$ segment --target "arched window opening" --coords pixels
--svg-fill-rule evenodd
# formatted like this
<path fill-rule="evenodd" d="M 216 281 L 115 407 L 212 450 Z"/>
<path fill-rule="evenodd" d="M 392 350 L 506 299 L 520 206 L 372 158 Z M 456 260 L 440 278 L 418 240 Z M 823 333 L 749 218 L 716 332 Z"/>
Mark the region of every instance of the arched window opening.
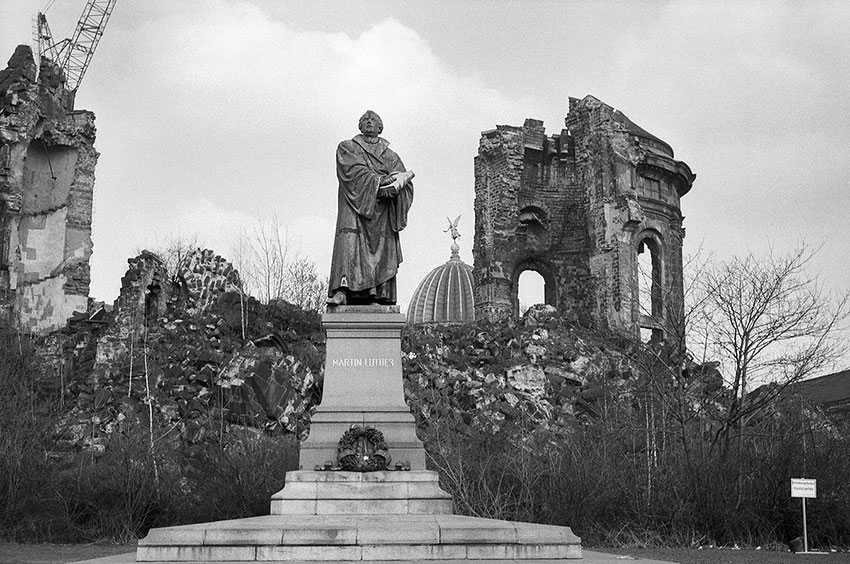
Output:
<path fill-rule="evenodd" d="M 537 224 L 545 228 L 545 224 L 549 223 L 546 211 L 537 206 L 526 206 L 520 210 L 518 218 L 519 223 L 523 225 Z"/>
<path fill-rule="evenodd" d="M 662 291 L 662 273 L 660 251 L 656 242 L 650 238 L 645 238 L 638 244 L 637 253 L 637 289 L 639 313 L 646 316 L 659 317 L 663 316 Z"/>
<path fill-rule="evenodd" d="M 61 145 L 46 145 L 40 138 L 32 141 L 28 147 L 24 164 L 22 183 L 23 193 L 21 204 L 23 212 L 29 214 L 40 214 L 62 206 L 67 200 L 73 183 L 78 152 L 77 148 Z"/>
<path fill-rule="evenodd" d="M 640 341 L 643 343 L 650 343 L 657 339 L 657 330 L 653 328 L 647 327 L 640 327 Z"/>
<path fill-rule="evenodd" d="M 531 306 L 546 303 L 545 280 L 541 274 L 533 270 L 525 270 L 520 275 L 518 279 L 518 291 L 519 313 L 522 316 Z"/>
<path fill-rule="evenodd" d="M 548 220 L 546 212 L 542 209 L 536 206 L 527 206 L 520 210 L 518 218 L 518 222 L 521 230 L 530 235 L 539 239 L 544 239 L 547 234 L 547 230 Z"/>

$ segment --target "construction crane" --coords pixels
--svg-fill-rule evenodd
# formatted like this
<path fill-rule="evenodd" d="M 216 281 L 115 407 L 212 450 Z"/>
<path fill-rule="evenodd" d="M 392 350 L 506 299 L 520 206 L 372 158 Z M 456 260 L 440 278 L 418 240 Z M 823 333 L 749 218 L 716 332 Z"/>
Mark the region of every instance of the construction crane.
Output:
<path fill-rule="evenodd" d="M 61 68 L 65 75 L 67 89 L 75 94 L 83 78 L 117 0 L 88 0 L 80 17 L 72 38 L 54 42 L 46 17 L 43 12 L 38 12 L 33 25 L 33 33 L 38 67 L 43 56 L 49 58 Z"/>

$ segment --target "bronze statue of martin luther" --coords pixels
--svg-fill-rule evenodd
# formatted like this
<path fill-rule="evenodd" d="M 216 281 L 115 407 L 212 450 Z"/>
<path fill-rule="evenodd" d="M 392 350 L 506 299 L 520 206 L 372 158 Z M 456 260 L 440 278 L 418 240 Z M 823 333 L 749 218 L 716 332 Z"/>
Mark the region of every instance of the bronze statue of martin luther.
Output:
<path fill-rule="evenodd" d="M 383 129 L 382 119 L 370 109 L 359 120 L 360 134 L 339 144 L 336 155 L 337 176 L 339 181 L 338 196 L 338 211 L 330 276 L 328 305 L 359 304 L 373 304 L 392 305 L 396 304 L 396 277 L 398 266 L 403 260 L 398 234 L 406 226 L 408 213 L 413 199 L 412 171 L 407 171 L 398 155 L 388 147 L 389 142 L 379 136 Z"/>

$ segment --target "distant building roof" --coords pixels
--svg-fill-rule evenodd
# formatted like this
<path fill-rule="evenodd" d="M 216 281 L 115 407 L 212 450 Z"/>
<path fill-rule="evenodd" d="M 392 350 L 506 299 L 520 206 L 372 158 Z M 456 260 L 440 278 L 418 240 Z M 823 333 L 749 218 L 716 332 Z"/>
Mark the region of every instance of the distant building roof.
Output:
<path fill-rule="evenodd" d="M 459 246 L 453 242 L 451 246 L 451 258 L 444 264 L 435 268 L 420 282 L 411 299 L 407 311 L 408 324 L 437 323 L 454 323 L 459 324 L 474 321 L 474 304 L 472 280 L 473 267 L 463 262 L 459 256 Z"/>
<path fill-rule="evenodd" d="M 799 394 L 811 403 L 821 406 L 828 414 L 843 414 L 850 415 L 850 369 L 820 377 L 794 383 L 789 388 L 790 393 Z"/>

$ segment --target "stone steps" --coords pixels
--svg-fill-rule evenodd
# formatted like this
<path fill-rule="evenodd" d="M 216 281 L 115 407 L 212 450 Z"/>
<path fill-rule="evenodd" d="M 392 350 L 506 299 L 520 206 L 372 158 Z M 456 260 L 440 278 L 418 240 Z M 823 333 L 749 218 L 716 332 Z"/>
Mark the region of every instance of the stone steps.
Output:
<path fill-rule="evenodd" d="M 396 515 L 411 514 L 452 514 L 452 497 L 441 489 L 436 471 L 392 471 L 363 473 L 345 472 L 296 471 L 287 473 L 285 488 L 271 497 L 271 515 L 293 514 L 311 514 L 315 515 L 342 514 Z"/>

